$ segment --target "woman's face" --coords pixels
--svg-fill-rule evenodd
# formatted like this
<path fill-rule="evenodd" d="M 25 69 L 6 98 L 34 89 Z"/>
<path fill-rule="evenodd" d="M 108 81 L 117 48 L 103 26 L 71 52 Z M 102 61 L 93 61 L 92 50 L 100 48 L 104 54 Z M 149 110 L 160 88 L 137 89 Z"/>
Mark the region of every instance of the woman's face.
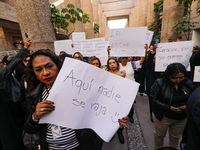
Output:
<path fill-rule="evenodd" d="M 170 78 L 171 82 L 176 83 L 174 84 L 178 84 L 185 79 L 185 77 L 184 73 L 181 72 L 175 75 L 172 75 Z"/>
<path fill-rule="evenodd" d="M 118 68 L 117 63 L 114 59 L 110 59 L 109 62 L 109 67 L 111 71 L 113 71 L 117 70 L 117 66 Z"/>
<path fill-rule="evenodd" d="M 77 52 L 74 56 L 74 59 L 79 60 L 81 60 L 81 58 L 79 54 Z"/>
<path fill-rule="evenodd" d="M 128 61 L 128 58 L 126 57 L 122 57 L 120 58 L 121 64 L 126 65 Z"/>
<path fill-rule="evenodd" d="M 32 64 L 34 72 L 38 80 L 39 80 L 47 86 L 47 88 L 51 88 L 58 74 L 59 70 L 57 66 L 51 58 L 47 56 L 41 55 L 36 56 L 32 61 Z"/>
<path fill-rule="evenodd" d="M 99 67 L 99 61 L 98 60 L 94 60 L 92 63 L 92 65 L 97 66 L 95 67 Z"/>

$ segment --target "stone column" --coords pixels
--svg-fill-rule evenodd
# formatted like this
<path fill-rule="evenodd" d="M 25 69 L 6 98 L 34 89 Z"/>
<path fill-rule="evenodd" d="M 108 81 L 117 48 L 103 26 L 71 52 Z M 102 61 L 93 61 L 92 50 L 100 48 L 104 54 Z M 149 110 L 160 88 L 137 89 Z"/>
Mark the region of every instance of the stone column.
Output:
<path fill-rule="evenodd" d="M 105 37 L 103 30 L 104 31 L 103 17 L 102 9 L 101 8 L 101 4 L 98 4 L 98 10 L 99 14 L 98 15 L 99 21 L 100 33 L 99 37 Z"/>
<path fill-rule="evenodd" d="M 151 25 L 154 21 L 154 13 L 155 15 L 154 10 L 154 3 L 155 3 L 159 0 L 148 0 L 147 5 L 147 26 Z"/>
<path fill-rule="evenodd" d="M 93 21 L 97 23 L 98 25 L 99 23 L 98 10 L 98 5 L 97 0 L 92 0 L 93 12 Z M 99 37 L 100 33 L 96 33 L 95 36 L 95 38 L 101 37 L 100 36 Z"/>
<path fill-rule="evenodd" d="M 85 25 L 84 23 L 84 30 L 86 34 L 86 38 L 89 39 L 94 38 L 94 34 L 93 19 L 93 12 L 91 0 L 81 0 L 81 3 L 83 12 L 89 14 L 90 19 L 88 19 L 92 22 L 88 23 L 88 21 Z"/>
<path fill-rule="evenodd" d="M 82 22 L 77 21 L 74 25 L 71 23 L 69 23 L 68 30 L 68 34 L 69 34 L 74 31 L 75 32 L 84 32 L 84 27 Z M 82 8 L 81 5 L 81 1 L 79 0 L 66 0 L 64 1 L 65 7 L 66 9 L 68 4 L 73 4 L 77 10 L 78 7 L 79 8 L 83 9 Z M 71 36 L 70 37 L 71 39 Z"/>
<path fill-rule="evenodd" d="M 30 47 L 31 50 L 35 51 L 39 49 L 46 49 L 48 48 L 52 50 L 54 49 L 54 41 L 56 40 L 53 26 L 50 20 L 50 16 L 51 14 L 50 9 L 49 0 L 15 0 L 14 2 L 20 26 L 23 39 L 25 39 L 25 37 L 24 33 L 26 32 L 31 39 L 33 44 Z"/>
<path fill-rule="evenodd" d="M 174 31 L 171 31 L 174 24 L 176 22 L 183 17 L 183 7 L 181 6 L 177 7 L 177 2 L 172 1 L 168 0 L 164 0 L 163 7 L 162 27 L 161 34 L 161 41 L 164 42 L 168 42 L 168 39 L 171 38 L 172 38 L 173 41 L 177 41 L 176 40 L 178 36 L 174 34 Z"/>

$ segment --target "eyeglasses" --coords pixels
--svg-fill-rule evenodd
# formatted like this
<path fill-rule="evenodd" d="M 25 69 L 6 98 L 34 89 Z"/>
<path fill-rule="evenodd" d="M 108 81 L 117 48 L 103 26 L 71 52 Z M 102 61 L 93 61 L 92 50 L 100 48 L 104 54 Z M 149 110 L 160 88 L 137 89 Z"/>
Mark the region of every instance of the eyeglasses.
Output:
<path fill-rule="evenodd" d="M 73 57 L 76 59 L 77 58 L 78 59 L 82 59 L 79 57 L 75 57 L 77 56 Z"/>
<path fill-rule="evenodd" d="M 24 60 L 24 62 L 28 63 L 30 61 L 28 60 Z"/>
<path fill-rule="evenodd" d="M 180 82 L 186 79 L 185 76 L 181 76 L 183 77 L 171 77 L 171 81 L 173 82 L 177 82 L 179 79 Z"/>

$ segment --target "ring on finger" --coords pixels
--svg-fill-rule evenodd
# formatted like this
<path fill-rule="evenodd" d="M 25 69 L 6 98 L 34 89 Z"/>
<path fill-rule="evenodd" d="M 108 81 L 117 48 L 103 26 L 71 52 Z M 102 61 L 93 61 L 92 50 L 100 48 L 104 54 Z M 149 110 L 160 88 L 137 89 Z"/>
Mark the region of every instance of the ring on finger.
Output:
<path fill-rule="evenodd" d="M 44 111 L 45 109 L 46 108 L 41 108 L 40 111 Z"/>

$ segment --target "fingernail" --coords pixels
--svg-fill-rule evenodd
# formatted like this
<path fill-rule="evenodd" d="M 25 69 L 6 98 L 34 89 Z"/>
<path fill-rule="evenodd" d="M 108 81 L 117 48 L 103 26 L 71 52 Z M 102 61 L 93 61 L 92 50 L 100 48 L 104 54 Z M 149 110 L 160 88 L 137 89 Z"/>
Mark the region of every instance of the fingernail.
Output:
<path fill-rule="evenodd" d="M 118 119 L 118 122 L 120 122 L 120 119 Z"/>
<path fill-rule="evenodd" d="M 54 102 L 51 103 L 54 104 Z"/>
<path fill-rule="evenodd" d="M 124 119 L 126 118 L 121 118 Z"/>

